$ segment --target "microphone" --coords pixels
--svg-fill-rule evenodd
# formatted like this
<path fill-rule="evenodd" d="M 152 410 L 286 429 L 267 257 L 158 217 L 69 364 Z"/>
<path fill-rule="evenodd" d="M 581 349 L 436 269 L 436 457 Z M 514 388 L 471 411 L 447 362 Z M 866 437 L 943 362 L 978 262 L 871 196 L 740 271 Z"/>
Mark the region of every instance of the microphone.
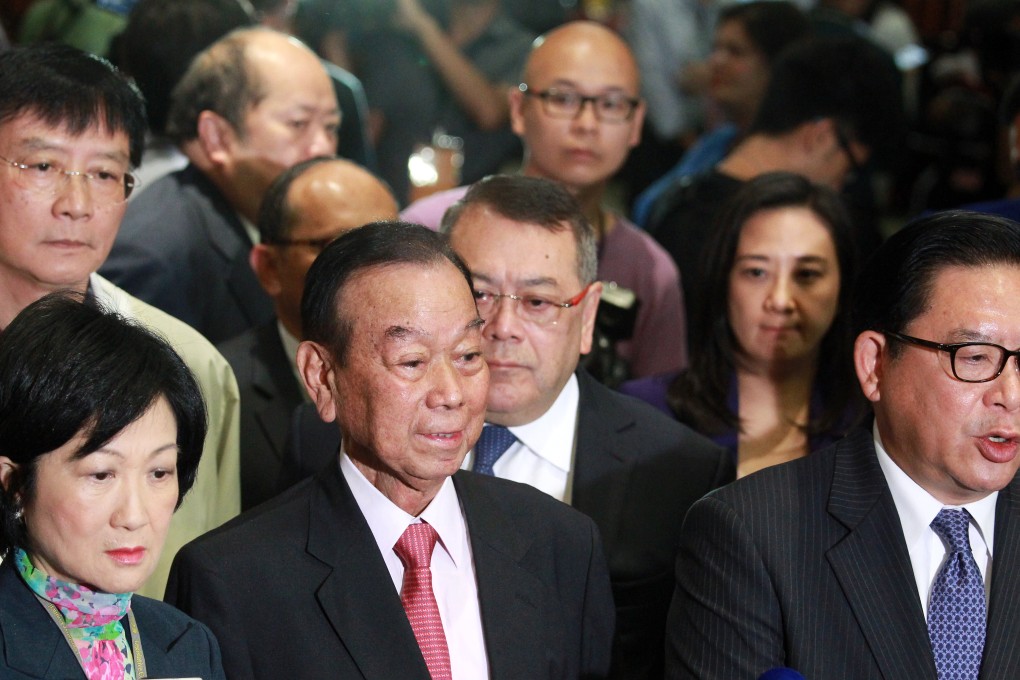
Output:
<path fill-rule="evenodd" d="M 767 671 L 759 676 L 758 680 L 806 680 L 803 675 L 792 669 L 783 667 L 781 668 L 774 668 Z"/>

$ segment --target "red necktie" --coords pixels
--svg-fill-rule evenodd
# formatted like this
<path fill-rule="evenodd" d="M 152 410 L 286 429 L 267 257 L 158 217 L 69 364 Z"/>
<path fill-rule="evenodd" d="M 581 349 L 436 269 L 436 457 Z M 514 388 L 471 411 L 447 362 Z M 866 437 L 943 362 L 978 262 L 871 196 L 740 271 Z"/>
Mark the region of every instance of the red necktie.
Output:
<path fill-rule="evenodd" d="M 401 600 L 428 669 L 433 680 L 452 680 L 450 657 L 437 603 L 432 588 L 431 559 L 438 537 L 434 527 L 424 522 L 409 525 L 395 545 L 394 550 L 405 566 L 401 594 Z"/>

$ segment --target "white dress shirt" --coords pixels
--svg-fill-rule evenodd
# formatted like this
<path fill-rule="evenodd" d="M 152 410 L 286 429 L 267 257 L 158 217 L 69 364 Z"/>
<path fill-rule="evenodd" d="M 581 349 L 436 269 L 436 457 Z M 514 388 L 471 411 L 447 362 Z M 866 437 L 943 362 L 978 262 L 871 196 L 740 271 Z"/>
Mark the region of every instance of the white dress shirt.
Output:
<path fill-rule="evenodd" d="M 455 680 L 488 678 L 488 666 L 472 555 L 467 526 L 452 479 L 446 479 L 437 495 L 419 517 L 411 516 L 393 503 L 369 482 L 342 449 L 340 459 L 341 471 L 372 532 L 397 592 L 401 591 L 404 566 L 392 548 L 409 525 L 424 520 L 434 527 L 439 537 L 431 562 L 433 587 L 450 654 L 452 675 Z"/>
<path fill-rule="evenodd" d="M 494 463 L 493 470 L 497 477 L 528 484 L 561 501 L 569 503 L 571 497 L 572 475 L 579 396 L 579 389 L 576 375 L 571 375 L 558 397 L 547 411 L 537 419 L 527 424 L 508 428 L 518 440 Z M 471 469 L 474 457 L 473 449 L 462 463 L 462 469 Z"/>
<path fill-rule="evenodd" d="M 992 551 L 997 491 L 978 501 L 960 506 L 946 506 L 936 499 L 905 473 L 893 460 L 883 446 L 876 427 L 874 431 L 875 445 L 880 465 L 893 496 L 910 558 L 919 597 L 926 619 L 932 585 L 947 556 L 947 549 L 941 538 L 931 529 L 930 524 L 943 508 L 966 509 L 974 520 L 970 524 L 969 536 L 973 555 L 984 580 L 987 601 L 991 579 Z"/>

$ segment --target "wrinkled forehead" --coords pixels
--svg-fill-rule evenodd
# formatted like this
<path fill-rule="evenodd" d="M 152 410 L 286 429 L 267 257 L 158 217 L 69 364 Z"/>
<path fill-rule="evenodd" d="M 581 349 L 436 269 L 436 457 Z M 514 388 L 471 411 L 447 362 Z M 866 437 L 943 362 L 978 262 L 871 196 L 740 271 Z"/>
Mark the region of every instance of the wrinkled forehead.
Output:
<path fill-rule="evenodd" d="M 126 130 L 110 130 L 102 117 L 82 128 L 65 122 L 54 123 L 44 120 L 32 111 L 0 123 L 0 153 L 29 152 L 44 150 L 104 156 L 129 162 L 130 142 Z"/>

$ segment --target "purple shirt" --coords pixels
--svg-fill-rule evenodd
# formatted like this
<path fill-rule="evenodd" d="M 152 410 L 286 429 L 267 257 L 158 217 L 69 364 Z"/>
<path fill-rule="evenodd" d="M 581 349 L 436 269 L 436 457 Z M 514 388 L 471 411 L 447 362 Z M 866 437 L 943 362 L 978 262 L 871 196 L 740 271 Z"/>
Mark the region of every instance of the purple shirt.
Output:
<path fill-rule="evenodd" d="M 682 293 L 677 267 L 666 251 L 650 236 L 622 217 L 617 216 L 614 225 L 600 245 L 598 273 L 599 280 L 612 281 L 633 291 L 640 302 L 633 337 L 616 345 L 618 355 L 629 363 L 631 376 L 635 378 L 680 370 L 687 365 L 686 329 Z M 466 194 L 468 187 L 464 186 L 431 195 L 408 206 L 400 215 L 403 220 L 438 229 L 443 215 L 448 208 Z"/>

